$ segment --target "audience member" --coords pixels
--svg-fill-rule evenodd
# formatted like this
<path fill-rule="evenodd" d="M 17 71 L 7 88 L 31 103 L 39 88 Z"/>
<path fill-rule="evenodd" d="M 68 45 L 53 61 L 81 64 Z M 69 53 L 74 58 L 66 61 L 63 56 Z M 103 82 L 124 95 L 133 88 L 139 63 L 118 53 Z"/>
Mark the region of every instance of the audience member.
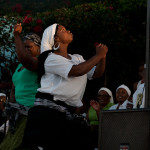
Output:
<path fill-rule="evenodd" d="M 103 87 L 99 89 L 98 93 L 98 97 L 97 100 L 99 101 L 91 100 L 90 103 L 91 106 L 88 112 L 88 118 L 90 122 L 91 125 L 98 125 L 99 123 L 98 119 L 99 117 L 100 110 L 107 110 L 114 104 L 112 92 L 107 88 Z"/>
<path fill-rule="evenodd" d="M 145 72 L 146 67 L 146 63 L 144 66 L 144 70 L 142 72 L 142 76 L 143 76 L 140 83 L 137 87 L 137 90 L 134 92 L 133 97 L 133 108 L 144 108 L 145 106 L 145 79 L 146 73 L 145 75 L 146 70 Z"/>
<path fill-rule="evenodd" d="M 125 85 L 123 84 L 119 86 L 116 90 L 116 99 L 118 103 L 109 108 L 109 110 L 125 109 L 128 109 L 133 107 L 133 104 L 127 99 L 130 97 L 131 93 L 130 89 Z"/>
<path fill-rule="evenodd" d="M 114 104 L 112 92 L 107 88 L 103 87 L 99 89 L 98 94 L 97 101 L 95 100 L 91 100 L 90 103 L 91 107 L 89 109 L 87 116 L 87 121 L 88 119 L 91 127 L 92 141 L 93 141 L 92 143 L 96 149 L 98 146 L 98 135 L 99 115 L 101 110 L 107 110 Z"/>

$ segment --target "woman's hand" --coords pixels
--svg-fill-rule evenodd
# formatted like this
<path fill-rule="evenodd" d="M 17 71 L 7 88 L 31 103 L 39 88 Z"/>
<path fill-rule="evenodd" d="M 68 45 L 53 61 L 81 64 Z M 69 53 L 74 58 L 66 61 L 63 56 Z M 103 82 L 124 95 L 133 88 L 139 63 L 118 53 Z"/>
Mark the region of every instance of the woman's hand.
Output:
<path fill-rule="evenodd" d="M 100 44 L 96 46 L 96 55 L 95 55 L 91 58 L 88 60 L 81 63 L 77 65 L 73 65 L 73 66 L 70 71 L 68 75 L 68 77 L 76 77 L 81 76 L 88 73 L 94 66 L 97 66 L 94 73 L 93 78 L 98 78 L 102 76 L 104 72 L 105 68 L 105 58 L 108 50 L 107 46 L 103 44 Z"/>
<path fill-rule="evenodd" d="M 127 103 L 126 108 L 128 109 L 132 109 L 133 108 L 133 104 L 129 103 Z"/>
<path fill-rule="evenodd" d="M 105 58 L 108 51 L 108 49 L 106 45 L 102 44 L 98 44 L 96 47 L 96 55 L 100 56 L 100 58 Z"/>
<path fill-rule="evenodd" d="M 92 100 L 91 99 L 90 104 L 94 109 L 96 111 L 100 111 L 100 106 L 98 102 L 94 100 Z"/>
<path fill-rule="evenodd" d="M 16 24 L 14 27 L 14 34 L 17 33 L 21 34 L 22 30 L 21 22 L 20 24 Z"/>

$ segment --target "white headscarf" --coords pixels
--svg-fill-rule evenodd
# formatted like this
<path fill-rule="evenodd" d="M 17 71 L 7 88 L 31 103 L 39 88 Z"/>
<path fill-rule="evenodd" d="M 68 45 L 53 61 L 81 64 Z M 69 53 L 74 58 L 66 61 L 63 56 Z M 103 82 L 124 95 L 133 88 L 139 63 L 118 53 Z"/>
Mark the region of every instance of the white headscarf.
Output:
<path fill-rule="evenodd" d="M 130 97 L 131 93 L 130 89 L 125 85 L 123 84 L 119 86 L 116 90 L 116 91 L 121 88 L 125 89 Z"/>
<path fill-rule="evenodd" d="M 41 46 L 41 53 L 48 50 L 52 50 L 52 48 L 54 44 L 54 37 L 56 30 L 56 28 L 58 24 L 54 23 L 56 24 L 54 24 L 50 26 L 45 29 L 42 37 Z"/>
<path fill-rule="evenodd" d="M 6 94 L 2 93 L 0 93 L 0 96 L 6 96 Z"/>
<path fill-rule="evenodd" d="M 98 93 L 103 90 L 106 91 L 111 98 L 110 99 L 110 103 L 111 103 L 115 104 L 114 103 L 112 92 L 107 88 L 103 87 L 99 89 Z"/>

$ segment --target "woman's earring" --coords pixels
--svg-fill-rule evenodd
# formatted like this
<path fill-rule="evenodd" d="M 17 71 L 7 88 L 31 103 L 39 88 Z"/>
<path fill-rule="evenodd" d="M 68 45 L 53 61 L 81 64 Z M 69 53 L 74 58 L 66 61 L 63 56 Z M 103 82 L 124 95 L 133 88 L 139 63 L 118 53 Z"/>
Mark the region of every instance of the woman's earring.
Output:
<path fill-rule="evenodd" d="M 59 42 L 57 47 L 54 47 L 57 45 L 55 44 L 53 48 L 55 50 L 59 49 L 60 45 L 60 44 Z"/>

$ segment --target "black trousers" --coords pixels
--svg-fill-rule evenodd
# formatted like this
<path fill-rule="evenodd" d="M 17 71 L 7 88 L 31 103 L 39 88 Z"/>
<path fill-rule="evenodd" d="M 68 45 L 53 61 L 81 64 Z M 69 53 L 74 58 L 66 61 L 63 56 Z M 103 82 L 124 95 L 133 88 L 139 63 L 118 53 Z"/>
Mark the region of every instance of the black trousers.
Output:
<path fill-rule="evenodd" d="M 41 106 L 35 106 L 29 110 L 27 124 L 24 135 L 22 146 L 25 148 L 29 148 L 33 149 L 37 147 L 38 146 L 40 146 L 44 148 L 44 150 L 58 150 L 62 149 L 69 150 L 92 150 L 93 148 L 91 143 L 90 134 L 90 130 L 89 128 L 85 128 L 79 123 L 69 120 L 66 119 L 66 117 L 65 113 L 60 112 L 56 110 L 47 107 Z"/>

